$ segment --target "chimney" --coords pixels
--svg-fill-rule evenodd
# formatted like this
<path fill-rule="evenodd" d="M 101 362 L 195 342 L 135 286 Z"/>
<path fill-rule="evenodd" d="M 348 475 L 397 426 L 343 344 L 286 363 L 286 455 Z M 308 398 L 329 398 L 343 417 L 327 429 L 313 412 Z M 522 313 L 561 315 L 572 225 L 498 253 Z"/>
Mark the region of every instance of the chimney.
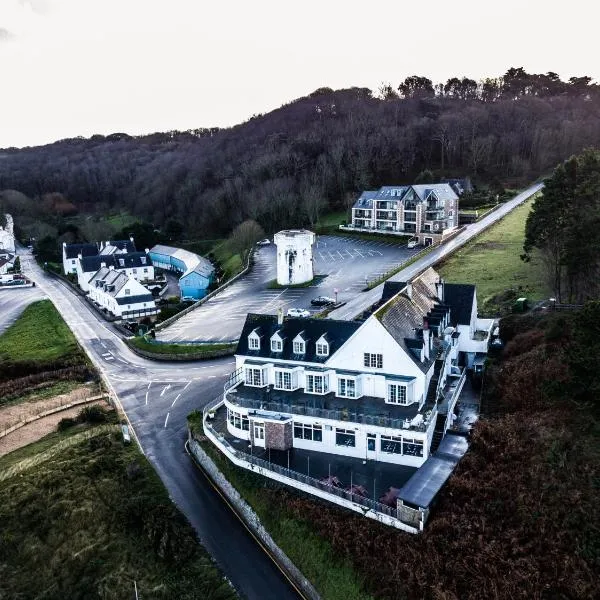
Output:
<path fill-rule="evenodd" d="M 412 282 L 407 282 L 406 287 L 406 294 L 408 298 L 408 299 L 412 301 L 412 290 L 413 292 L 412 286 Z"/>
<path fill-rule="evenodd" d="M 280 306 L 277 311 L 277 322 L 280 327 L 283 323 L 283 310 Z"/>
<path fill-rule="evenodd" d="M 429 328 L 429 324 L 426 318 L 424 316 L 423 321 L 423 332 L 424 352 L 424 356 L 425 360 L 429 360 L 430 356 L 430 347 L 431 333 Z"/>
<path fill-rule="evenodd" d="M 115 266 L 114 268 L 114 265 L 110 265 L 109 268 L 109 270 L 114 270 Z"/>
<path fill-rule="evenodd" d="M 131 234 L 129 238 L 129 239 L 132 244 L 134 244 L 134 238 Z"/>
<path fill-rule="evenodd" d="M 100 264 L 101 268 L 106 268 L 106 262 L 101 262 Z"/>
<path fill-rule="evenodd" d="M 147 248 L 145 248 L 144 252 L 146 253 L 144 254 L 149 254 L 149 251 L 151 251 Z"/>
<path fill-rule="evenodd" d="M 83 258 L 82 253 L 78 253 L 78 259 L 81 260 Z"/>
<path fill-rule="evenodd" d="M 441 303 L 445 302 L 444 301 L 444 281 L 441 277 L 439 281 L 439 282 L 436 283 L 436 294 Z"/>

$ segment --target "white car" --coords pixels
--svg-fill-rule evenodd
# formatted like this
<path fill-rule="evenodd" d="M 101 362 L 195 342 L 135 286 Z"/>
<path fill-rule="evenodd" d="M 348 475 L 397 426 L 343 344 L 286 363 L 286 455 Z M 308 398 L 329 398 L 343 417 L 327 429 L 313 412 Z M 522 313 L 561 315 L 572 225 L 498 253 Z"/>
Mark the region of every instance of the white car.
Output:
<path fill-rule="evenodd" d="M 308 310 L 299 308 L 289 308 L 287 312 L 287 316 L 290 317 L 308 317 L 310 316 L 310 312 Z"/>
<path fill-rule="evenodd" d="M 258 247 L 259 246 L 263 246 L 270 245 L 271 241 L 267 238 L 266 238 L 257 242 Z"/>
<path fill-rule="evenodd" d="M 408 249 L 412 249 L 418 246 L 419 244 L 419 242 L 417 238 L 412 238 L 414 239 L 410 239 L 407 244 Z"/>

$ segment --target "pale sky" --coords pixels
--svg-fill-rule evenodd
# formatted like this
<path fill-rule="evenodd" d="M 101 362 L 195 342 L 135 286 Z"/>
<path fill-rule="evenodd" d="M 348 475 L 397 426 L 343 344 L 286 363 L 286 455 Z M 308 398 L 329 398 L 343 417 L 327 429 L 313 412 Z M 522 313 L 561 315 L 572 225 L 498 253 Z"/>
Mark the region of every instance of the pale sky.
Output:
<path fill-rule="evenodd" d="M 556 71 L 564 80 L 574 75 L 588 75 L 600 81 L 597 26 L 600 10 L 594 0 L 507 0 L 495 3 L 484 0 L 304 0 L 295 2 L 277 0 L 0 0 L 0 147 L 35 145 L 73 136 L 124 132 L 136 134 L 175 129 L 233 125 L 323 87 L 342 88 L 356 86 L 376 89 L 383 81 L 397 86 L 408 74 L 424 75 L 437 82 L 462 74 L 476 79 L 503 74 L 510 66 L 522 66 L 529 72 Z"/>

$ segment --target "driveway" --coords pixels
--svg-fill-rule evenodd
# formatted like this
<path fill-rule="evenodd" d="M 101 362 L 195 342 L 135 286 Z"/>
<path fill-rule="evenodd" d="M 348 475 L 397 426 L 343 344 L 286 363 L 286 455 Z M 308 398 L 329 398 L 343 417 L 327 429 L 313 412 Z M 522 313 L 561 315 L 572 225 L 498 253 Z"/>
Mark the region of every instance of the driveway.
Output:
<path fill-rule="evenodd" d="M 321 276 L 314 285 L 304 288 L 269 289 L 268 284 L 276 278 L 276 249 L 274 245 L 259 247 L 255 254 L 254 266 L 249 273 L 199 307 L 182 317 L 166 328 L 157 332 L 157 338 L 164 341 L 230 341 L 238 338 L 248 313 L 273 314 L 281 307 L 285 313 L 289 307 L 305 308 L 314 313 L 323 309 L 311 307 L 310 300 L 319 294 L 334 297 L 337 288 L 339 302 L 348 301 L 362 291 L 368 282 L 378 278 L 406 261 L 418 251 L 393 242 L 360 240 L 349 237 L 327 236 L 318 236 L 313 253 L 315 275 Z"/>

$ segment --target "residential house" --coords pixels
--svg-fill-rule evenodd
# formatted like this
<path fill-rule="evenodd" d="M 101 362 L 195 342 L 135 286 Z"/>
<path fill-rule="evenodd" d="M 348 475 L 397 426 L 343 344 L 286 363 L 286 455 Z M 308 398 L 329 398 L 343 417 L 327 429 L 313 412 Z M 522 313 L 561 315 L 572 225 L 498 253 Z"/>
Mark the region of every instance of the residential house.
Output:
<path fill-rule="evenodd" d="M 153 264 L 157 267 L 180 274 L 179 284 L 181 297 L 186 298 L 199 299 L 206 295 L 208 288 L 214 277 L 214 267 L 208 259 L 186 250 L 164 245 L 156 245 L 148 251 Z"/>
<path fill-rule="evenodd" d="M 126 253 L 114 252 L 109 254 L 101 254 L 93 256 L 79 256 L 76 262 L 76 269 L 78 284 L 83 291 L 89 291 L 89 283 L 90 279 L 100 268 L 104 267 L 113 268 L 140 282 L 150 281 L 154 280 L 154 269 L 148 252 L 128 252 Z"/>
<path fill-rule="evenodd" d="M 452 186 L 446 183 L 403 186 L 385 186 L 376 191 L 364 191 L 352 208 L 352 226 L 340 226 L 343 228 L 364 231 L 375 231 L 379 233 L 410 235 L 417 239 L 421 245 L 429 245 L 440 241 L 457 228 L 459 198 Z"/>
<path fill-rule="evenodd" d="M 115 317 L 119 317 L 125 320 L 133 320 L 148 317 L 153 318 L 159 313 L 153 297 L 143 285 L 122 271 L 102 266 L 89 280 L 89 296 L 92 301 Z"/>
<path fill-rule="evenodd" d="M 63 241 L 62 255 L 63 253 L 63 270 L 65 274 L 73 273 L 77 273 L 77 261 L 80 257 L 84 258 L 93 256 L 135 252 L 136 250 L 133 238 L 127 240 L 120 240 L 86 243 L 68 244 Z"/>

